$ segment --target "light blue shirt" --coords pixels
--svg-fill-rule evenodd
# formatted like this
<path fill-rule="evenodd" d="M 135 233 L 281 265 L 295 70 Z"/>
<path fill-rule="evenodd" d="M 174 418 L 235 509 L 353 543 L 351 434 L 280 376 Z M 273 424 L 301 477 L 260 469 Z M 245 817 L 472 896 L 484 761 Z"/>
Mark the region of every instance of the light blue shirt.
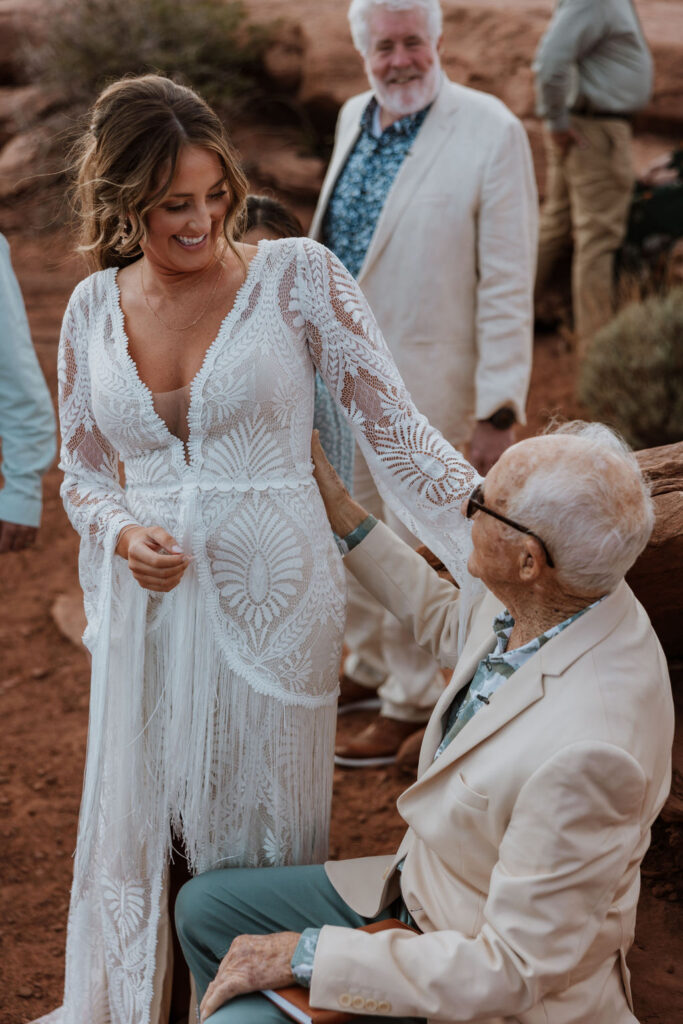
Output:
<path fill-rule="evenodd" d="M 4 236 L 0 234 L 0 439 L 2 443 L 2 462 L 0 466 L 5 483 L 0 492 L 0 520 L 23 525 L 37 527 L 40 523 L 42 503 L 41 478 L 54 459 L 56 451 L 56 422 L 50 395 L 33 346 L 21 292 L 11 264 L 9 244 Z"/>

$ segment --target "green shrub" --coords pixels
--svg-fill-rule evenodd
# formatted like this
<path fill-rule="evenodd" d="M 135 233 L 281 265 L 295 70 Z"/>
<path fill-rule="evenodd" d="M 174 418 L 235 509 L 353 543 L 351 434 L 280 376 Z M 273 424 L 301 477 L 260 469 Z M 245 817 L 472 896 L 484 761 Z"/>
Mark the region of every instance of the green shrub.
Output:
<path fill-rule="evenodd" d="M 579 379 L 579 398 L 593 417 L 616 427 L 634 448 L 645 448 L 683 441 L 683 287 L 679 287 L 662 296 L 655 296 L 624 308 L 596 334 L 584 357 Z"/>
<path fill-rule="evenodd" d="M 50 11 L 50 24 L 45 34 L 46 41 L 35 54 L 33 62 L 38 76 L 72 98 L 91 102 L 104 85 L 127 74 L 163 73 L 194 87 L 212 104 L 227 105 L 251 92 L 262 69 L 262 53 L 269 37 L 265 29 L 248 24 L 244 5 L 238 0 L 60 0 Z"/>

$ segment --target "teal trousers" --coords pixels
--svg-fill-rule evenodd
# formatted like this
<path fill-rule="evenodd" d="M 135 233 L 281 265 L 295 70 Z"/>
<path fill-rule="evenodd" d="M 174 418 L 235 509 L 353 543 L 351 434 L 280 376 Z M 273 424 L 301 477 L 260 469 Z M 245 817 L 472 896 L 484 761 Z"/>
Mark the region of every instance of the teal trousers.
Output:
<path fill-rule="evenodd" d="M 392 916 L 392 907 L 388 908 L 375 918 L 364 918 L 347 906 L 330 883 L 321 865 L 255 869 L 227 869 L 208 872 L 189 881 L 181 890 L 175 906 L 176 927 L 186 960 L 195 980 L 200 1001 L 233 939 L 240 934 L 266 934 L 282 931 L 302 932 L 304 928 L 330 924 L 354 928 L 370 922 Z M 231 1000 L 210 1017 L 211 1024 L 291 1024 L 288 1017 L 258 992 Z M 382 1016 L 381 1020 L 408 1024 L 417 1018 L 389 1018 Z M 354 1016 L 354 1021 L 380 1020 Z"/>

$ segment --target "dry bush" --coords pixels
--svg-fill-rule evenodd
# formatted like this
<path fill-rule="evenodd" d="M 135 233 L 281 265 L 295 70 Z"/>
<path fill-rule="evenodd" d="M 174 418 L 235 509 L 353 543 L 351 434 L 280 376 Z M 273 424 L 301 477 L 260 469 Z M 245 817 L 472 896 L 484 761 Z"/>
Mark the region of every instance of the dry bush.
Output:
<path fill-rule="evenodd" d="M 596 334 L 584 357 L 579 376 L 579 398 L 595 419 L 611 424 L 618 429 L 634 448 L 645 448 L 683 441 L 683 288 L 679 287 L 662 296 L 654 296 L 624 308 Z"/>
<path fill-rule="evenodd" d="M 194 87 L 211 103 L 223 107 L 249 96 L 262 72 L 262 58 L 269 36 L 267 29 L 249 24 L 243 4 L 237 0 L 59 0 L 50 10 L 50 24 L 43 44 L 31 55 L 35 76 L 74 100 L 89 104 L 104 85 L 125 75 L 161 72 Z"/>

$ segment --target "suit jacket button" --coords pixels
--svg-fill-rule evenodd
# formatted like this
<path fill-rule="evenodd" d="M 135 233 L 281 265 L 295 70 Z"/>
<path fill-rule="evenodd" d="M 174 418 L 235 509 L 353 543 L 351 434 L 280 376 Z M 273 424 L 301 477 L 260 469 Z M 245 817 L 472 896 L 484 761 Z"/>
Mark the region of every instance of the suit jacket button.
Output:
<path fill-rule="evenodd" d="M 351 1008 L 355 1010 L 361 1010 L 365 1008 L 365 1001 L 363 997 L 359 995 L 352 998 L 351 1004 Z"/>
<path fill-rule="evenodd" d="M 371 998 L 365 1000 L 364 1008 L 370 1012 L 374 1012 L 378 1008 L 378 1004 L 376 1000 Z"/>
<path fill-rule="evenodd" d="M 387 1014 L 391 1012 L 392 1006 L 387 1000 L 383 1000 L 378 1003 L 377 1008 L 377 1013 L 385 1013 Z"/>
<path fill-rule="evenodd" d="M 339 996 L 338 1000 L 339 1004 L 342 1008 L 350 1008 L 352 1001 L 352 996 L 348 993 L 344 993 Z"/>

